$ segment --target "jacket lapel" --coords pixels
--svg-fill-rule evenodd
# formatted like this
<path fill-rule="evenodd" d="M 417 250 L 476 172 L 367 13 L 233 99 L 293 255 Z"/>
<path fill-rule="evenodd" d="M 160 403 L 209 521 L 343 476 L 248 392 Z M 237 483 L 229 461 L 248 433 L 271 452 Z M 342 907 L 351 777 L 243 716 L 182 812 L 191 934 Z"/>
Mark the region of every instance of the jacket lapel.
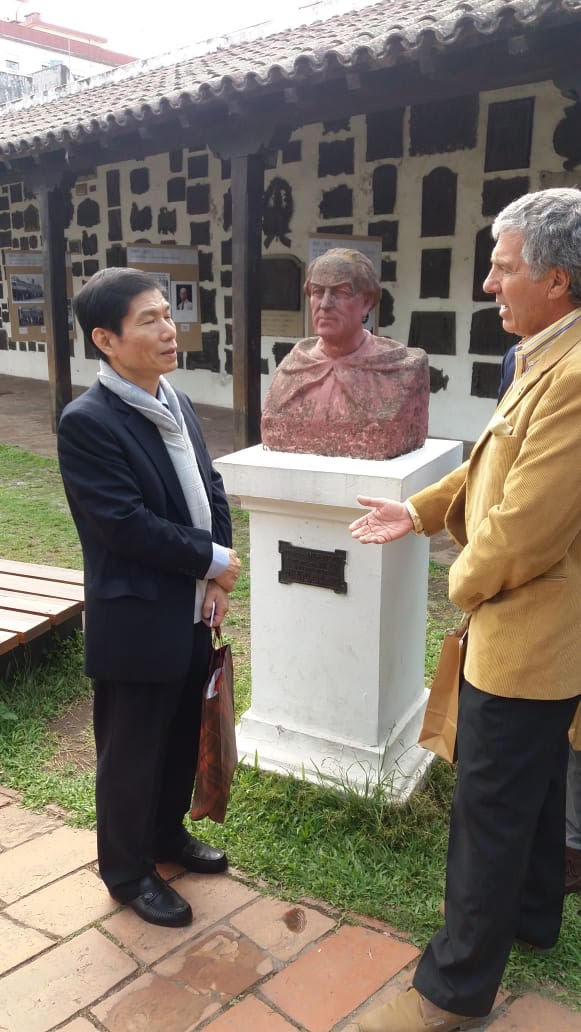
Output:
<path fill-rule="evenodd" d="M 113 393 L 107 390 L 111 405 L 123 419 L 126 427 L 154 465 L 164 482 L 166 489 L 182 515 L 185 525 L 191 524 L 191 519 L 184 495 L 173 465 L 170 459 L 162 439 L 155 425 Z"/>
<path fill-rule="evenodd" d="M 506 392 L 495 412 L 505 418 L 520 402 L 522 398 L 539 380 L 547 371 L 555 366 L 581 339 L 581 324 L 577 323 L 556 340 L 548 350 L 544 353 L 531 370 L 522 377 L 522 381 L 512 385 Z M 472 450 L 470 458 L 474 458 L 491 434 L 490 420 Z"/>

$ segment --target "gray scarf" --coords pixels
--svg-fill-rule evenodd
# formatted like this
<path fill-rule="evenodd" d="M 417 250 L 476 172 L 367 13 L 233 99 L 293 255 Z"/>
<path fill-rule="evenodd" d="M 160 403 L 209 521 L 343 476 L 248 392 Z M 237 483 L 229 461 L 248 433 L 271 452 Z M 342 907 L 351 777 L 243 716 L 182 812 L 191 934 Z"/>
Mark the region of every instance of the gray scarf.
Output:
<path fill-rule="evenodd" d="M 164 377 L 160 377 L 160 387 L 167 402 L 167 407 L 155 397 L 136 385 L 118 375 L 113 368 L 101 359 L 98 377 L 100 383 L 130 406 L 138 411 L 157 427 L 177 476 L 184 495 L 192 523 L 195 528 L 212 531 L 212 520 L 210 506 L 191 440 L 187 430 L 177 396 L 171 385 Z M 195 612 L 194 620 L 199 623 L 206 586 L 206 580 L 197 580 L 196 585 Z"/>

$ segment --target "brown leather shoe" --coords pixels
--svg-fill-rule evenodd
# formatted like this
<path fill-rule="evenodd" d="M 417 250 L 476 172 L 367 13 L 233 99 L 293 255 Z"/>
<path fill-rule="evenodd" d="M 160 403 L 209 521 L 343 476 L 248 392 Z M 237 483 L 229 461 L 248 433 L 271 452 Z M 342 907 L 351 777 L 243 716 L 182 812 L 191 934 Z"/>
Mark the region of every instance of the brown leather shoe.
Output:
<path fill-rule="evenodd" d="M 566 851 L 565 855 L 566 863 L 565 886 L 565 894 L 581 892 L 581 850 L 566 846 Z"/>
<path fill-rule="evenodd" d="M 400 993 L 386 1005 L 373 1010 L 359 1020 L 357 1026 L 359 1032 L 428 1032 L 433 1029 L 439 1032 L 454 1032 L 466 1029 L 475 1029 L 480 1027 L 485 1018 L 464 1017 L 438 1008 L 426 999 L 414 988 L 410 988 L 404 993 Z"/>

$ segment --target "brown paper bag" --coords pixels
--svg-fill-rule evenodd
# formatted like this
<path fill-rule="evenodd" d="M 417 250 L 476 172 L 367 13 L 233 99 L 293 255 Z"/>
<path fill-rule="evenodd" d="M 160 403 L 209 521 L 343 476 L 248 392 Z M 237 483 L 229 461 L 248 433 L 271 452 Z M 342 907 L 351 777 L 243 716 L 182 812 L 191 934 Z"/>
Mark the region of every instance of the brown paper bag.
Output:
<path fill-rule="evenodd" d="M 463 671 L 467 632 L 466 625 L 448 634 L 444 638 L 436 672 L 431 688 L 418 743 L 424 748 L 437 754 L 452 764 L 456 757 L 456 740 L 460 683 Z"/>
<path fill-rule="evenodd" d="M 224 644 L 219 629 L 216 633 L 207 680 L 203 690 L 201 725 L 197 768 L 191 814 L 193 821 L 208 817 L 215 822 L 224 823 L 231 783 L 237 762 L 233 692 L 233 665 L 230 645 Z"/>

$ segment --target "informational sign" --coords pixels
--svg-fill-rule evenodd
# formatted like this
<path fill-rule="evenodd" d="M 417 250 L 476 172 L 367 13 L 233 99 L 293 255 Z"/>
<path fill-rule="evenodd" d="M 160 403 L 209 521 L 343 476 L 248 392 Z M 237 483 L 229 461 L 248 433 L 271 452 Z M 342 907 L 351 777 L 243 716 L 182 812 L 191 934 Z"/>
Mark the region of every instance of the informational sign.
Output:
<path fill-rule="evenodd" d="M 46 341 L 46 302 L 42 252 L 11 250 L 5 250 L 5 261 L 8 286 L 8 299 L 12 339 L 35 341 Z M 67 321 L 70 344 L 74 342 L 74 325 L 72 307 L 73 286 L 71 256 L 66 254 Z"/>
<path fill-rule="evenodd" d="M 8 299 L 12 338 L 17 339 L 35 341 L 46 341 L 45 310 L 45 292 L 42 253 L 14 251 L 6 250 L 5 255 L 6 273 L 8 284 Z"/>
<path fill-rule="evenodd" d="M 333 248 L 350 249 L 357 250 L 369 258 L 373 265 L 379 281 L 381 277 L 382 243 L 381 237 L 372 237 L 366 236 L 310 234 L 308 238 L 308 264 Z M 379 306 L 375 307 L 369 314 L 363 326 L 374 334 L 378 325 Z M 306 332 L 308 337 L 314 333 L 309 308 L 308 312 Z"/>
<path fill-rule="evenodd" d="M 202 337 L 200 315 L 199 284 L 199 268 L 198 249 L 178 246 L 162 247 L 140 245 L 127 247 L 127 265 L 148 272 L 156 278 L 161 291 L 170 303 L 172 317 L 176 324 L 178 350 L 183 351 L 194 352 L 202 350 Z"/>

